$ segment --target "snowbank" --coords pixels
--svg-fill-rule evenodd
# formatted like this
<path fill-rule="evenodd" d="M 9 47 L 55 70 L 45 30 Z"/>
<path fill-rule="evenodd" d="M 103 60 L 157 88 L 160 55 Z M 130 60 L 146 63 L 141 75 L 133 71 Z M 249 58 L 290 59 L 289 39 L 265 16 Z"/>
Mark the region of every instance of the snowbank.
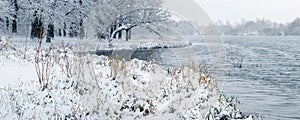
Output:
<path fill-rule="evenodd" d="M 54 58 L 49 85 L 47 89 L 42 90 L 37 78 L 30 78 L 35 77 L 35 73 L 29 70 L 26 74 L 30 77 L 21 76 L 20 77 L 21 82 L 17 83 L 12 82 L 10 86 L 5 86 L 0 89 L 0 119 L 246 119 L 247 117 L 240 112 L 233 99 L 226 97 L 219 92 L 215 82 L 210 75 L 206 75 L 202 73 L 186 67 L 175 69 L 163 69 L 158 65 L 135 59 L 127 61 L 117 57 L 115 58 L 103 56 L 89 55 L 77 55 L 65 47 L 55 47 L 53 56 Z M 28 52 L 29 60 L 25 59 L 21 56 L 15 55 L 13 51 L 18 48 L 4 47 L 1 41 L 1 50 L 0 59 L 2 63 L 0 67 L 1 72 L 8 73 L 6 77 L 2 77 L 4 74 L 0 76 L 0 82 L 12 79 L 17 73 L 9 72 L 2 70 L 11 67 L 12 71 L 34 69 L 32 59 L 34 52 Z M 10 65 L 6 65 L 6 63 L 14 63 Z M 14 62 L 16 61 L 24 61 L 22 62 Z M 248 119 L 252 119 L 250 115 Z"/>

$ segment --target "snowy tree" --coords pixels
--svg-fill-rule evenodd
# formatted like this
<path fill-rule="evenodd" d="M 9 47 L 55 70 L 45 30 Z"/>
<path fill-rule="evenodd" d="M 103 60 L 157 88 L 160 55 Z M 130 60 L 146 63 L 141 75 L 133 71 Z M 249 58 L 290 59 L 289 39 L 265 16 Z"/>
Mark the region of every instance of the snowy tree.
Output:
<path fill-rule="evenodd" d="M 127 41 L 130 37 L 129 32 L 132 28 L 146 24 L 152 24 L 166 21 L 170 18 L 169 17 L 168 11 L 162 9 L 150 8 L 141 8 L 143 9 L 139 9 L 133 10 L 128 13 L 121 15 L 115 20 L 113 24 L 117 24 L 116 28 L 111 32 L 111 38 L 109 39 L 115 38 L 116 33 L 121 32 L 119 31 L 125 30 L 126 34 L 126 39 Z"/>
<path fill-rule="evenodd" d="M 61 21 L 65 22 L 61 25 L 65 27 L 61 29 L 63 29 L 69 31 L 69 33 L 74 33 L 76 37 L 77 33 L 80 33 L 82 26 L 83 22 L 89 15 L 91 11 L 94 7 L 96 5 L 101 1 L 99 0 L 69 0 L 68 3 L 66 3 L 58 8 L 61 12 L 63 17 L 60 17 L 65 19 Z M 72 36 L 74 36 L 73 34 Z"/>
<path fill-rule="evenodd" d="M 104 36 L 107 38 L 113 39 L 118 37 L 122 38 L 122 32 L 125 31 L 126 39 L 130 39 L 131 29 L 137 26 L 143 26 L 148 27 L 149 25 L 153 25 L 169 20 L 170 14 L 167 10 L 161 9 L 162 1 L 158 0 L 146 1 L 148 0 L 2 0 L 0 6 L 1 11 L 0 19 L 1 23 L 7 23 L 6 28 L 11 27 L 12 32 L 17 32 L 17 24 L 31 28 L 31 37 L 37 37 L 41 38 L 47 36 L 47 38 L 54 37 L 54 32 L 59 35 L 64 36 L 68 34 L 71 36 L 76 36 L 86 32 L 82 29 L 83 21 L 91 15 L 96 18 L 94 30 L 96 29 L 98 36 Z M 46 42 L 50 42 L 49 38 Z M 90 14 L 92 10 L 94 13 Z"/>
<path fill-rule="evenodd" d="M 155 0 L 151 1 L 145 0 L 110 0 L 112 1 L 107 1 L 98 6 L 93 10 L 94 12 L 91 16 L 94 21 L 96 32 L 98 36 L 107 38 L 110 40 L 114 39 L 118 37 L 121 38 L 122 36 L 122 31 L 124 31 L 125 29 L 126 40 L 130 39 L 130 30 L 135 27 L 145 25 L 153 24 L 169 20 L 170 16 L 170 12 L 161 8 L 162 1 L 160 0 Z"/>
<path fill-rule="evenodd" d="M 24 21 L 30 22 L 32 25 L 31 37 L 41 37 L 42 33 L 47 33 L 48 37 L 54 37 L 54 26 L 56 30 L 57 29 L 65 31 L 74 32 L 74 31 L 78 32 L 84 18 L 89 14 L 91 7 L 97 3 L 97 0 L 84 1 L 82 0 L 22 0 L 23 3 L 21 5 L 22 11 L 22 15 L 24 15 Z M 49 39 L 46 41 L 50 43 Z M 44 30 L 46 29 L 47 31 Z"/>
<path fill-rule="evenodd" d="M 1 0 L 0 3 L 0 18 L 3 18 L 8 16 L 9 14 L 10 9 L 9 11 L 9 5 L 8 1 L 4 0 Z"/>
<path fill-rule="evenodd" d="M 58 0 L 23 0 L 23 2 L 21 6 L 22 10 L 22 15 L 24 15 L 24 21 L 30 22 L 32 27 L 31 30 L 31 37 L 42 37 L 42 33 L 43 34 L 45 29 L 47 28 L 51 29 L 54 26 L 62 26 L 63 16 L 62 11 L 59 9 L 61 5 L 65 5 L 68 1 Z M 49 32 L 53 32 L 50 30 L 46 31 Z"/>
<path fill-rule="evenodd" d="M 0 23 L 4 24 L 3 23 L 6 25 L 2 25 L 0 26 L 4 26 L 6 27 L 1 27 L 1 29 L 6 28 L 7 31 L 9 26 L 9 22 L 13 17 L 11 16 L 14 11 L 11 5 L 10 1 L 6 0 L 1 0 L 0 3 Z"/>
<path fill-rule="evenodd" d="M 6 29 L 7 31 L 10 24 L 10 22 L 12 27 L 11 30 L 12 28 L 12 33 L 17 33 L 17 22 L 18 18 L 19 4 L 19 0 L 1 0 L 0 3 L 0 22 L 5 22 L 6 24 Z"/>

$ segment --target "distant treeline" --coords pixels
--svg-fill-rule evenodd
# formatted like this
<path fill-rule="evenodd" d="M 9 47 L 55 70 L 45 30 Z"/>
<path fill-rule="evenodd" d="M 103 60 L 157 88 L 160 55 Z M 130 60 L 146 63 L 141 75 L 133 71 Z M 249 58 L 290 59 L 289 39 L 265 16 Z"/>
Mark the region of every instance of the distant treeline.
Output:
<path fill-rule="evenodd" d="M 219 30 L 220 33 L 226 35 L 249 35 L 247 36 L 256 35 L 276 36 L 300 36 L 300 18 L 296 18 L 296 19 L 289 23 L 281 23 L 273 22 L 269 20 L 261 19 L 257 19 L 254 21 L 242 21 L 241 23 L 235 24 L 231 24 L 228 22 L 224 24 L 219 22 L 220 23 L 215 24 Z"/>
<path fill-rule="evenodd" d="M 205 35 L 235 35 L 254 36 L 258 35 L 265 36 L 300 36 L 300 18 L 296 18 L 296 19 L 289 23 L 279 23 L 264 19 L 257 19 L 254 21 L 248 21 L 242 20 L 242 22 L 233 24 L 228 21 L 226 23 L 220 22 L 214 22 L 207 26 L 196 26 L 200 29 L 197 30 L 200 30 L 200 34 Z M 174 23 L 176 27 L 174 28 L 177 30 L 181 33 L 191 35 L 196 34 L 195 28 L 196 27 L 191 24 L 193 22 L 187 21 L 181 21 Z"/>

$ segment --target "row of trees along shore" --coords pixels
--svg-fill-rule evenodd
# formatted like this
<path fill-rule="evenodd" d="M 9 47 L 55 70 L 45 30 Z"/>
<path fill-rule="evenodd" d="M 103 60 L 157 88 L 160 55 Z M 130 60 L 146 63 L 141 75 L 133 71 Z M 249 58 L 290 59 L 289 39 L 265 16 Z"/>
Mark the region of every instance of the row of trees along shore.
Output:
<path fill-rule="evenodd" d="M 233 24 L 228 21 L 226 23 L 218 22 L 214 23 L 214 25 L 216 25 L 219 30 L 219 34 L 230 35 L 255 35 L 274 36 L 300 36 L 300 18 L 297 18 L 287 23 L 278 23 L 270 20 L 264 19 L 257 19 L 253 21 L 249 21 L 243 20 L 239 23 Z"/>

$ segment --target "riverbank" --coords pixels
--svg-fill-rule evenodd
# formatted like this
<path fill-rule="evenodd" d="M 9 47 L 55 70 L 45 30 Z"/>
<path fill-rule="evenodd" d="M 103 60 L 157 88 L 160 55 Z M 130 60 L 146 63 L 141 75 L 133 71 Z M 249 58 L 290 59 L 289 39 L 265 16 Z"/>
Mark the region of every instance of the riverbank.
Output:
<path fill-rule="evenodd" d="M 84 55 L 78 55 L 73 52 L 73 49 L 65 44 L 61 44 L 56 46 L 46 45 L 42 47 L 43 51 L 38 63 L 41 67 L 44 63 L 51 64 L 45 69 L 38 69 L 42 72 L 48 73 L 40 83 L 38 80 L 39 75 L 36 74 L 37 60 L 35 52 L 36 48 L 33 44 L 28 44 L 27 49 L 24 55 L 21 48 L 22 44 L 16 44 L 5 40 L 0 42 L 0 67 L 2 74 L 0 78 L 1 83 L 6 82 L 6 85 L 1 85 L 0 90 L 1 97 L 0 104 L 0 119 L 97 119 L 101 118 L 106 119 L 251 119 L 251 116 L 245 115 L 240 111 L 234 99 L 227 97 L 220 92 L 213 77 L 202 73 L 187 67 L 183 67 L 176 69 L 163 69 L 159 65 L 135 59 L 128 61 L 118 57 L 114 57 L 100 56 L 88 54 Z M 10 71 L 5 69 L 10 68 Z"/>
<path fill-rule="evenodd" d="M 163 39 L 165 40 L 157 39 L 134 39 L 128 40 L 130 41 L 116 39 L 111 41 L 111 46 L 109 46 L 109 42 L 106 40 L 91 40 L 85 39 L 79 40 L 76 42 L 77 46 L 79 46 L 81 47 L 80 51 L 110 51 L 115 50 L 113 51 L 122 50 L 126 50 L 145 49 L 149 49 L 168 48 L 174 48 L 190 46 L 193 44 L 187 40 L 185 40 L 181 38 L 170 38 L 168 39 Z"/>

